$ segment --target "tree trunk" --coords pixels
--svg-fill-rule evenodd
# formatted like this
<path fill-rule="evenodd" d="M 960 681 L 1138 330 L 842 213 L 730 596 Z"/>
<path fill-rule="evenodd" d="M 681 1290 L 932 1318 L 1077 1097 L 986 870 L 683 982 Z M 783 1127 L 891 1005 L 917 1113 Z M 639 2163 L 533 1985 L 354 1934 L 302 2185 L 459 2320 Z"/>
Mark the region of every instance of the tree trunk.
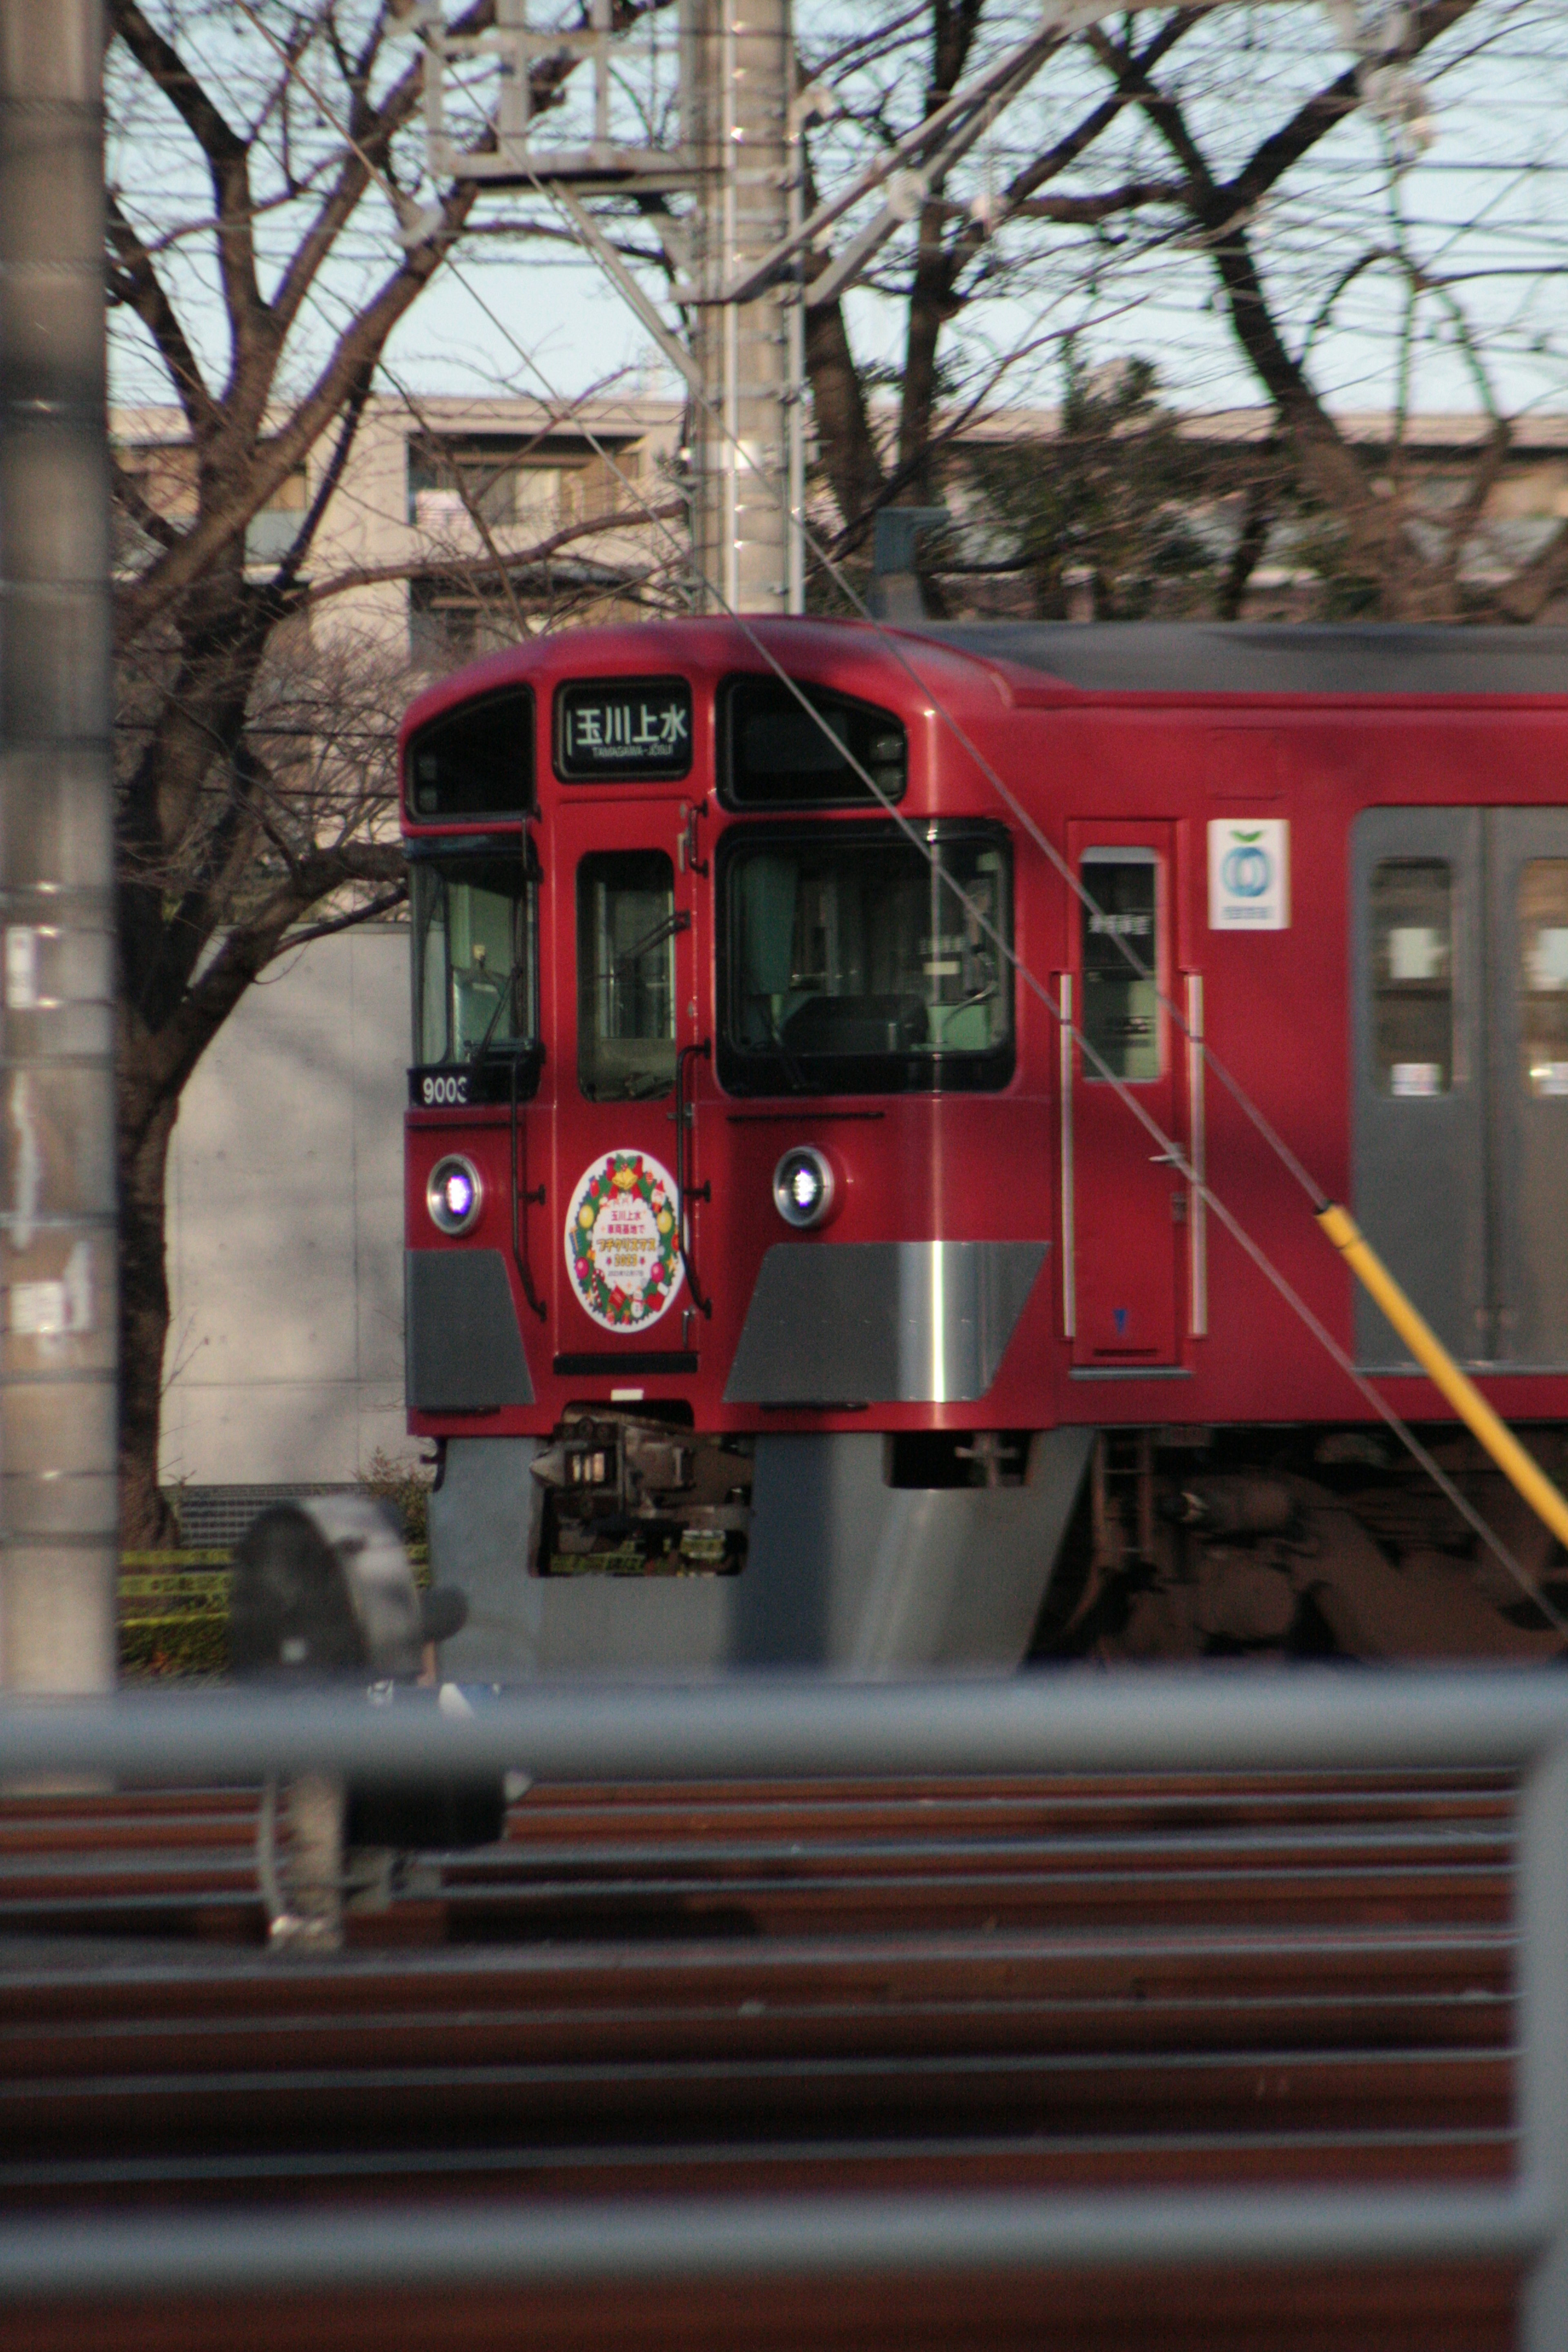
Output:
<path fill-rule="evenodd" d="M 174 1543 L 178 1527 L 159 1489 L 159 1464 L 163 1375 L 170 1312 L 165 1258 L 165 1181 L 168 1150 L 178 1110 L 177 1096 L 159 1104 L 150 1116 L 128 1119 L 122 1071 L 120 1152 L 121 1368 L 120 1449 L 122 1544 L 131 1549 L 153 1549 Z"/>

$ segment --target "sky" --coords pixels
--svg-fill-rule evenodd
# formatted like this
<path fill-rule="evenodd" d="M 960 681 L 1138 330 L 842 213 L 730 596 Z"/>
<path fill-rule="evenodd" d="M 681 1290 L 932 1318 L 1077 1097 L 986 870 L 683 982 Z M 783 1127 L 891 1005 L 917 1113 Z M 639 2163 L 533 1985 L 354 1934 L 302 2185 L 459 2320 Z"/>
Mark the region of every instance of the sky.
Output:
<path fill-rule="evenodd" d="M 1547 0 L 1487 0 L 1417 68 L 1435 134 L 1426 151 L 1400 166 L 1379 126 L 1364 114 L 1342 126 L 1280 186 L 1252 229 L 1291 347 L 1310 340 L 1314 381 L 1340 409 L 1386 408 L 1402 393 L 1415 410 L 1473 410 L 1490 398 L 1509 411 L 1568 405 L 1568 330 L 1561 298 L 1568 219 L 1568 12 Z M 1049 402 L 1059 383 L 1059 336 L 1070 328 L 1090 362 L 1141 353 L 1156 359 L 1166 399 L 1187 409 L 1256 404 L 1259 392 L 1215 304 L 1206 258 L 1172 236 L 1169 214 L 1122 237 L 1026 223 L 997 240 L 997 290 L 967 314 L 952 353 L 1002 401 Z M 387 352 L 387 384 L 422 393 L 516 390 L 570 399 L 604 383 L 674 393 L 674 374 L 597 266 L 563 245 L 519 233 L 549 208 L 509 194 L 485 200 L 486 235 L 472 238 L 396 331 Z M 1345 59 L 1317 6 L 1246 6 L 1237 0 L 1187 38 L 1162 70 L 1208 155 L 1228 170 Z M 122 75 L 120 135 L 110 165 L 146 225 L 174 235 L 163 260 L 214 376 L 221 371 L 221 320 L 200 234 L 179 234 L 205 212 L 201 181 L 159 135 L 158 101 L 132 93 Z M 796 33 L 809 62 L 840 57 L 829 76 L 857 119 L 820 134 L 813 163 L 825 190 L 866 154 L 863 118 L 871 108 L 903 126 L 919 104 L 921 52 L 891 35 L 870 58 L 842 58 L 849 32 L 896 27 L 898 0 L 850 11 L 841 0 L 801 0 Z M 1075 122 L 1105 78 L 1078 44 L 999 119 L 964 171 L 961 194 L 1005 187 L 1010 173 Z M 302 383 L 353 301 L 388 266 L 387 209 L 374 197 L 347 237 L 290 362 L 290 381 Z M 1079 194 L 1170 172 L 1169 155 L 1131 110 L 1056 186 Z M 856 352 L 897 376 L 903 321 L 896 292 L 861 287 L 847 299 Z M 113 383 L 118 401 L 167 396 L 138 330 L 113 337 Z M 244 111 L 270 73 L 270 56 L 236 52 L 237 69 L 219 78 L 234 118 Z M 1000 0 L 990 38 L 998 46 L 1032 29 L 1034 11 Z M 895 243 L 880 267 L 895 281 L 906 252 Z M 290 223 L 283 206 L 262 229 L 276 239 Z M 647 87 L 670 67 L 668 36 Z"/>

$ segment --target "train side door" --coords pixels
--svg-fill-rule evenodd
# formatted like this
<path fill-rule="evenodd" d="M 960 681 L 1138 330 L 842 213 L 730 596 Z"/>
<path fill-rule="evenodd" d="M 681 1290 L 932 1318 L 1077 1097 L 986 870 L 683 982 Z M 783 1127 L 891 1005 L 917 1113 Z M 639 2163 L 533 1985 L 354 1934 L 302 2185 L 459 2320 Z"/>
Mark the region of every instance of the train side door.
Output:
<path fill-rule="evenodd" d="M 1462 1360 L 1481 1367 L 1560 1369 L 1568 1364 L 1568 812 L 1548 808 L 1368 810 L 1354 827 L 1352 975 L 1356 1047 L 1354 1203 L 1358 1223 L 1447 1346 Z M 1407 1351 L 1364 1296 L 1356 1300 L 1358 1356 L 1372 1368 L 1400 1366 Z"/>
<path fill-rule="evenodd" d="M 1353 835 L 1352 998 L 1355 1038 L 1354 1211 L 1362 1228 L 1443 1341 L 1460 1360 L 1483 1360 L 1491 1355 L 1489 1307 L 1483 834 L 1480 812 L 1461 808 L 1367 810 L 1357 820 Z M 1388 1367 L 1405 1361 L 1408 1350 L 1358 1286 L 1357 1353 L 1368 1365 Z"/>
<path fill-rule="evenodd" d="M 565 803 L 558 812 L 552 872 L 559 895 L 552 921 L 556 1048 L 552 1240 L 557 1373 L 691 1372 L 702 1328 L 689 1279 L 697 1247 L 695 1125 L 689 1115 L 699 1057 L 698 899 L 693 873 L 694 796 L 672 792 L 668 799 L 630 794 L 614 803 L 602 794 Z"/>
<path fill-rule="evenodd" d="M 1178 1039 L 1158 1000 L 1172 989 L 1175 899 L 1174 825 L 1078 824 L 1069 828 L 1069 855 L 1087 898 L 1069 906 L 1073 951 L 1068 976 L 1073 1021 L 1086 1044 L 1063 1045 L 1061 1065 L 1064 1224 L 1064 1305 L 1075 1370 L 1110 1373 L 1174 1364 L 1178 1359 L 1179 1223 L 1187 1208 L 1185 1185 L 1108 1080 L 1121 1079 L 1167 1136 L 1176 1134 Z M 1148 977 L 1141 977 L 1122 949 L 1131 947 Z"/>
<path fill-rule="evenodd" d="M 1495 1358 L 1510 1366 L 1560 1369 L 1568 1364 L 1568 811 L 1517 808 L 1487 811 L 1490 961 L 1489 1002 L 1492 1181 L 1496 1192 Z"/>

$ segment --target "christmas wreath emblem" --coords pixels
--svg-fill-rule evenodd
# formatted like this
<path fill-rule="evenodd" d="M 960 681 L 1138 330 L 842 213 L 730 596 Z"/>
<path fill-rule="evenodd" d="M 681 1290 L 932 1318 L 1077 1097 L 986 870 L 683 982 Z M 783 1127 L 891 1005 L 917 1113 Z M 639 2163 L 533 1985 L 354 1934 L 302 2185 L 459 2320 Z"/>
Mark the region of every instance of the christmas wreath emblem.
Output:
<path fill-rule="evenodd" d="M 616 1150 L 593 1163 L 580 1180 L 569 1203 L 564 1237 L 567 1265 L 580 1303 L 594 1321 L 610 1331 L 631 1332 L 646 1328 L 666 1312 L 682 1281 L 675 1181 L 659 1162 L 637 1150 Z"/>

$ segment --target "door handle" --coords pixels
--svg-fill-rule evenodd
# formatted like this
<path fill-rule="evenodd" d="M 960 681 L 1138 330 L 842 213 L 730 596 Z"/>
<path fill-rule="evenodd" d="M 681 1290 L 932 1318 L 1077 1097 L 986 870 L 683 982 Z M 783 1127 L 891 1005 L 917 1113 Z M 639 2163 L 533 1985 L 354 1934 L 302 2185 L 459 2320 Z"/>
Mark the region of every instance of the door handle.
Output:
<path fill-rule="evenodd" d="M 696 1059 L 710 1060 L 711 1052 L 710 1041 L 681 1047 L 677 1055 L 674 1113 L 677 1129 L 676 1148 L 677 1235 L 679 1252 L 694 1306 L 706 1318 L 711 1318 L 712 1302 L 702 1292 L 695 1264 L 689 1203 L 695 1201 L 709 1202 L 712 1198 L 710 1182 L 695 1188 L 689 1181 L 695 1106 L 687 1097 L 687 1065 Z"/>
<path fill-rule="evenodd" d="M 678 842 L 678 863 L 680 871 L 706 877 L 709 870 L 708 861 L 699 859 L 697 853 L 697 827 L 699 820 L 707 814 L 707 799 L 705 795 L 686 809 L 684 824 Z"/>
<path fill-rule="evenodd" d="M 520 1107 L 518 1096 L 518 1057 L 514 1053 L 510 1061 L 510 1136 L 511 1239 L 512 1254 L 527 1304 L 540 1320 L 547 1320 L 547 1310 L 534 1286 L 528 1256 L 522 1212 L 530 1204 L 544 1204 L 545 1190 L 543 1183 L 530 1191 L 520 1186 Z"/>

